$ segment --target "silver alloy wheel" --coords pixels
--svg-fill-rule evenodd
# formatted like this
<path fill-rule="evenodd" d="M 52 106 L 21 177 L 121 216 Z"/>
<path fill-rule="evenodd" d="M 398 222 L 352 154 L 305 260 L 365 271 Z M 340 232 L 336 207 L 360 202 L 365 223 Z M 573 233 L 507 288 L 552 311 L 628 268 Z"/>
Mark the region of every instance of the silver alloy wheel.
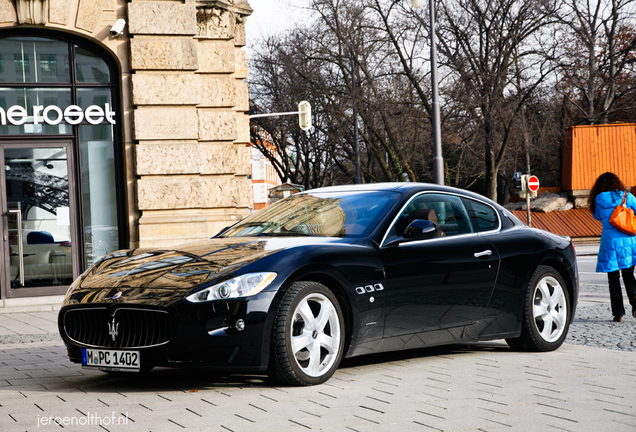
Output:
<path fill-rule="evenodd" d="M 553 276 L 547 275 L 537 283 L 534 295 L 533 314 L 535 324 L 539 334 L 544 341 L 551 343 L 557 341 L 561 336 L 566 328 L 568 312 L 566 298 L 561 284 Z"/>
<path fill-rule="evenodd" d="M 305 374 L 311 377 L 319 377 L 329 371 L 334 363 L 338 358 L 341 336 L 341 329 L 338 314 L 330 299 L 319 293 L 312 293 L 300 301 L 293 313 L 293 319 L 291 327 L 291 347 L 293 357 L 296 363 Z"/>

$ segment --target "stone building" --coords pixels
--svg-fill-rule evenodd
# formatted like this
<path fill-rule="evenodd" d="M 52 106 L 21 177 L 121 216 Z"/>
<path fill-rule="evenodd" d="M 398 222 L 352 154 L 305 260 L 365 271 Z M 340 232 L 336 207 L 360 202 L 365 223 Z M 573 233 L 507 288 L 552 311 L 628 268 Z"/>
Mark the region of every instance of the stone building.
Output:
<path fill-rule="evenodd" d="M 0 269 L 0 307 L 30 298 L 63 294 L 72 280 L 99 258 L 121 248 L 167 246 L 208 237 L 248 214 L 253 201 L 250 168 L 247 74 L 244 22 L 252 11 L 247 0 L 0 0 L 0 157 L 5 168 L 0 175 L 0 206 L 4 239 L 0 246 L 3 264 Z"/>
<path fill-rule="evenodd" d="M 269 154 L 274 156 L 280 161 L 276 147 L 271 142 L 271 137 L 267 136 L 270 140 L 264 139 L 257 143 L 260 145 L 258 146 L 254 142 L 251 148 L 251 156 L 252 172 L 251 176 L 253 189 L 253 209 L 256 211 L 262 209 L 270 204 L 270 199 L 269 195 L 272 188 L 281 185 L 282 181 L 270 159 L 264 155 L 258 147 L 260 146 L 264 147 Z"/>

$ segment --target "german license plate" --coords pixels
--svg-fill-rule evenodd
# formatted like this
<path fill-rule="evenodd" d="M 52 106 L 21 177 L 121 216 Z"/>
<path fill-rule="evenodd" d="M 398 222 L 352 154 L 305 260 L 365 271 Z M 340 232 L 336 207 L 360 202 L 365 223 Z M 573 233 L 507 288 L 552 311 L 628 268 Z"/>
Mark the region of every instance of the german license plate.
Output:
<path fill-rule="evenodd" d="M 82 365 L 88 368 L 94 368 L 106 370 L 121 371 L 140 371 L 140 360 L 139 351 L 106 350 L 98 349 L 82 349 Z"/>

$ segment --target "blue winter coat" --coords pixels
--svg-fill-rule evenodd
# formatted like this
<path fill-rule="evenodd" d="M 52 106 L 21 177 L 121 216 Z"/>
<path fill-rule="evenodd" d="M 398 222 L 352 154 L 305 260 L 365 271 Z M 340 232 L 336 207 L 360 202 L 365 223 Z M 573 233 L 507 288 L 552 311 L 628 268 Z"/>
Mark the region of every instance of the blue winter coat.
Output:
<path fill-rule="evenodd" d="M 632 236 L 623 233 L 615 228 L 609 223 L 609 219 L 615 207 L 621 203 L 624 191 L 615 191 L 613 192 L 602 192 L 596 196 L 596 205 L 594 214 L 594 218 L 602 222 L 602 231 L 598 257 L 596 271 L 606 273 L 623 269 L 628 268 L 636 264 L 636 236 Z M 636 210 L 636 198 L 628 192 L 626 201 L 627 207 Z"/>

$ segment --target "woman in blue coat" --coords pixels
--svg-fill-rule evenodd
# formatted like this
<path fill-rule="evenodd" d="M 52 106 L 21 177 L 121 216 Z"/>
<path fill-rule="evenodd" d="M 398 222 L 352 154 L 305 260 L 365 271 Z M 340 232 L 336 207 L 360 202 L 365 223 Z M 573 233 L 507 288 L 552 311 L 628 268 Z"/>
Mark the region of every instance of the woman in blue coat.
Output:
<path fill-rule="evenodd" d="M 628 298 L 632 307 L 632 314 L 636 319 L 636 280 L 634 276 L 634 266 L 636 262 L 636 236 L 625 234 L 615 228 L 609 223 L 609 219 L 615 207 L 621 203 L 625 191 L 625 187 L 617 175 L 607 171 L 599 177 L 590 191 L 588 201 L 590 210 L 593 214 L 594 218 L 602 222 L 602 230 L 596 271 L 608 273 L 611 307 L 614 321 L 621 322 L 625 312 L 619 276 L 619 270 L 622 275 Z M 627 193 L 626 202 L 627 207 L 636 210 L 636 199 L 631 193 Z"/>

